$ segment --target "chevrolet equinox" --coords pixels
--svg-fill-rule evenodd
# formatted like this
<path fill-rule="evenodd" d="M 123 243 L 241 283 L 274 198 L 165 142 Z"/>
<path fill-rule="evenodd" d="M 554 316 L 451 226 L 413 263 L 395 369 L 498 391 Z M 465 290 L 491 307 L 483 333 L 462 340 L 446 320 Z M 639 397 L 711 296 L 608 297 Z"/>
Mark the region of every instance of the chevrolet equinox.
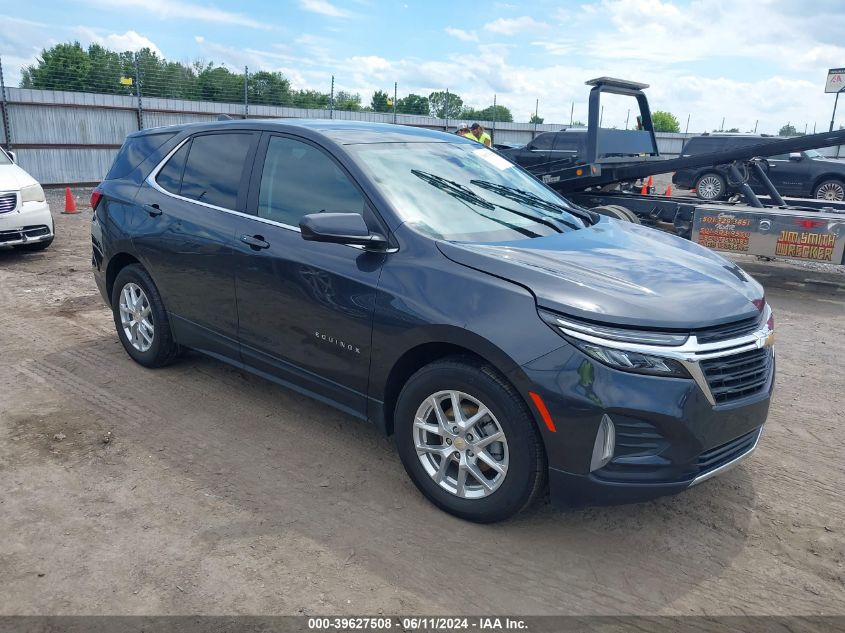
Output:
<path fill-rule="evenodd" d="M 760 285 L 733 263 L 692 242 L 645 227 L 600 216 L 572 204 L 492 150 L 453 135 L 410 127 L 352 121 L 229 121 L 144 130 L 128 137 L 103 183 L 93 192 L 92 261 L 96 283 L 112 310 L 117 333 L 129 357 L 147 368 L 173 363 L 183 348 L 196 350 L 330 404 L 394 436 L 402 463 L 420 492 L 446 512 L 481 523 L 502 520 L 527 506 L 548 486 L 552 502 L 562 506 L 630 502 L 681 491 L 731 467 L 754 451 L 767 415 L 774 376 L 773 319 Z"/>

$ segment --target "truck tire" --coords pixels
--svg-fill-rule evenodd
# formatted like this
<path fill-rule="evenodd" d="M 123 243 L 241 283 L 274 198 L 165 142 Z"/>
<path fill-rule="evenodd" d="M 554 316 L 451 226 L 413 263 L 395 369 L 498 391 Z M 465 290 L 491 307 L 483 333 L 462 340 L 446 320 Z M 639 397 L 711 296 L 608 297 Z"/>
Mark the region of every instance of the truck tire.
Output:
<path fill-rule="evenodd" d="M 813 191 L 813 197 L 817 199 L 821 199 L 833 202 L 840 202 L 845 200 L 845 185 L 841 179 L 830 178 L 822 181 L 817 184 Z"/>
<path fill-rule="evenodd" d="M 593 212 L 623 221 L 631 222 L 637 224 L 641 224 L 639 217 L 631 211 L 620 205 L 603 205 L 598 207 L 592 208 Z"/>
<path fill-rule="evenodd" d="M 698 197 L 705 200 L 720 200 L 724 198 L 727 192 L 726 180 L 719 174 L 715 172 L 707 172 L 699 177 L 695 184 L 695 190 Z"/>

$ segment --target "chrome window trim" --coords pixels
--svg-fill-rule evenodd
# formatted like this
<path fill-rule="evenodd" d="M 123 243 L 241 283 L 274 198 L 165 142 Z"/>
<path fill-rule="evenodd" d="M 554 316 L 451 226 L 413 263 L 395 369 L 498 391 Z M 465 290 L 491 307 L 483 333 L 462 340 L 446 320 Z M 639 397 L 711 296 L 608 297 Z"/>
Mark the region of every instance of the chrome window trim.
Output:
<path fill-rule="evenodd" d="M 184 144 L 190 141 L 193 137 L 189 136 L 172 149 L 149 174 L 146 181 L 151 187 L 160 193 L 169 197 L 238 216 L 258 221 L 262 223 L 301 233 L 299 227 L 281 223 L 249 214 L 204 202 L 167 191 L 157 183 L 156 178 L 159 173 L 174 154 L 179 151 Z"/>
<path fill-rule="evenodd" d="M 727 471 L 735 467 L 754 452 L 762 435 L 762 427 L 757 431 L 757 435 L 753 444 L 748 450 L 727 463 L 714 469 L 697 476 L 687 487 L 691 487 Z"/>
<path fill-rule="evenodd" d="M 679 346 L 665 346 L 625 342 L 603 338 L 563 326 L 558 326 L 561 332 L 573 338 L 609 348 L 635 352 L 675 360 L 683 364 L 713 407 L 717 404 L 701 367 L 700 361 L 730 356 L 745 352 L 763 348 L 770 344 L 770 338 L 774 331 L 768 327 L 768 321 L 772 313 L 770 305 L 766 304 L 760 327 L 753 332 L 736 338 L 710 343 L 699 343 L 694 332 L 685 343 Z"/>
<path fill-rule="evenodd" d="M 242 212 L 218 206 L 169 192 L 159 185 L 156 180 L 158 174 L 171 157 L 186 143 L 194 137 L 189 136 L 172 149 L 149 174 L 145 182 L 158 192 L 169 197 L 226 213 L 256 221 L 264 224 L 284 229 L 301 234 L 301 229 L 297 226 L 286 224 L 260 217 L 256 215 Z M 345 244 L 346 246 L 360 250 L 366 250 L 365 245 Z M 383 251 L 372 251 L 374 252 L 393 253 L 397 252 L 399 248 L 390 248 Z"/>

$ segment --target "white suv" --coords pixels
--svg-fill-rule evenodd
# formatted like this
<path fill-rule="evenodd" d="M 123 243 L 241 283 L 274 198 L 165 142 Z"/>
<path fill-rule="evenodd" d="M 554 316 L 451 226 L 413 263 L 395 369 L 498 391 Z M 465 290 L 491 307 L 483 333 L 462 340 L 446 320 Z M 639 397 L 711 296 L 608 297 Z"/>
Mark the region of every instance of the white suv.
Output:
<path fill-rule="evenodd" d="M 0 247 L 11 246 L 21 250 L 43 250 L 51 244 L 54 238 L 54 227 L 51 212 L 41 185 L 25 171 L 15 164 L 14 155 L 0 149 Z"/>

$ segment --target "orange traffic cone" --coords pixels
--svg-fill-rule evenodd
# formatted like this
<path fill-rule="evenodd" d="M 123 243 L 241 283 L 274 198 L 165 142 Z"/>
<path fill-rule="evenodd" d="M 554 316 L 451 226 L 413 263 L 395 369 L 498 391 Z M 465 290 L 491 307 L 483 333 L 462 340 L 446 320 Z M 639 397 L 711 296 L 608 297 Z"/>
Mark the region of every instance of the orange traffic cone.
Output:
<path fill-rule="evenodd" d="M 648 193 L 650 194 L 654 192 L 653 183 L 653 176 L 649 176 L 647 183 Z"/>
<path fill-rule="evenodd" d="M 666 196 L 672 196 L 672 188 L 671 184 L 668 184 L 666 190 L 664 194 Z"/>
<path fill-rule="evenodd" d="M 640 191 L 640 195 L 647 195 L 648 193 L 648 184 L 644 182 L 642 186 Z"/>
<path fill-rule="evenodd" d="M 78 213 L 76 206 L 75 200 L 72 193 L 70 188 L 67 186 L 65 194 L 65 210 L 61 213 L 68 214 L 73 214 Z"/>

